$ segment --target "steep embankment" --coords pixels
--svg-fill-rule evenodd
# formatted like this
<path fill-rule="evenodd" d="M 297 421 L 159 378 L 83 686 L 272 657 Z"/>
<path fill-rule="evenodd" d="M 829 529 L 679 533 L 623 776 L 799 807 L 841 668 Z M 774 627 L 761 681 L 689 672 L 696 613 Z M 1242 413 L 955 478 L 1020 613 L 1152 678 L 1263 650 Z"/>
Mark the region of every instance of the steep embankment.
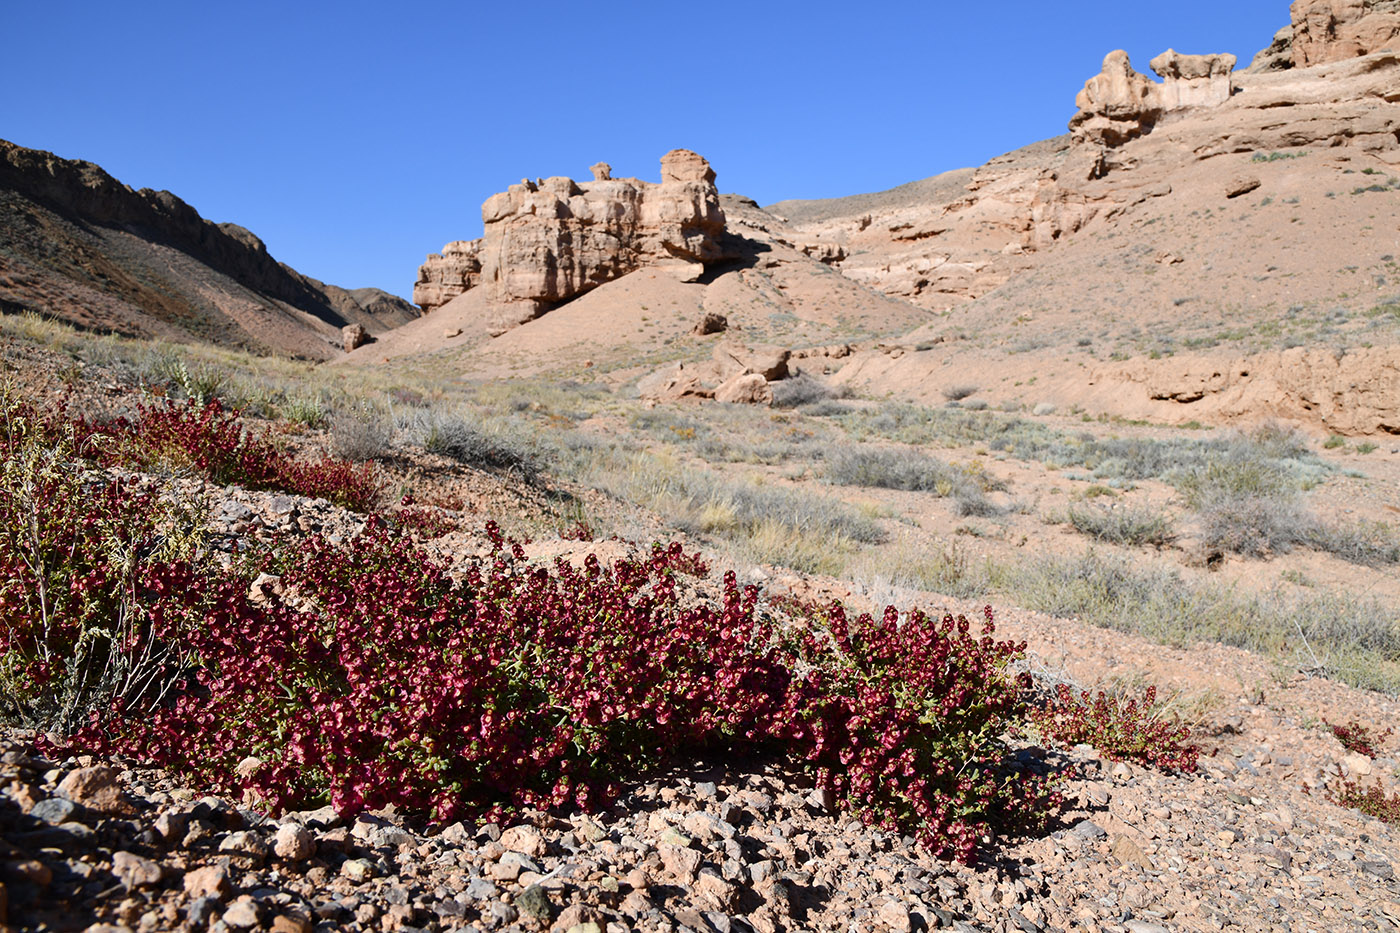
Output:
<path fill-rule="evenodd" d="M 255 235 L 236 224 L 214 224 L 169 191 L 133 190 L 92 163 L 65 159 L 0 140 L 0 310 L 35 310 L 90 329 L 181 340 L 190 339 L 312 359 L 327 359 L 339 353 L 340 327 L 355 323 L 376 334 L 416 318 L 418 311 L 406 301 L 377 289 L 348 290 L 307 277 L 274 259 Z"/>

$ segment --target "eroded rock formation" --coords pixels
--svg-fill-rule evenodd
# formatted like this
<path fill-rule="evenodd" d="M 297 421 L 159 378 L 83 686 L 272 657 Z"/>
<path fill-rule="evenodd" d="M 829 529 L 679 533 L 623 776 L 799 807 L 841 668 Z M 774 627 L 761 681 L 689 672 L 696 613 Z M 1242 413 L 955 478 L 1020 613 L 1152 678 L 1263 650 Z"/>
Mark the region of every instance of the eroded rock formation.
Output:
<path fill-rule="evenodd" d="M 480 240 L 452 242 L 421 266 L 413 298 L 427 312 L 474 287 L 486 288 L 493 303 L 515 309 L 503 315 L 506 323 L 519 323 L 592 288 L 648 265 L 673 265 L 684 275 L 697 276 L 705 264 L 725 258 L 721 243 L 726 225 L 711 166 L 702 156 L 687 150 L 673 150 L 661 158 L 661 184 L 630 178 L 613 178 L 606 162 L 592 165 L 593 181 L 580 182 L 564 177 L 522 182 L 488 199 L 482 209 L 484 236 Z"/>
<path fill-rule="evenodd" d="M 1135 71 L 1126 52 L 1117 50 L 1105 57 L 1101 73 L 1090 79 L 1075 99 L 1080 111 L 1071 119 L 1069 127 L 1076 142 L 1115 147 L 1150 132 L 1164 113 L 1183 109 L 1218 106 L 1229 100 L 1233 92 L 1231 76 L 1237 58 L 1232 54 L 1183 55 L 1170 49 L 1150 61 L 1151 69 L 1165 80 L 1160 84 Z"/>
<path fill-rule="evenodd" d="M 1292 33 L 1290 47 L 1290 56 L 1293 67 L 1300 68 L 1368 55 L 1381 50 L 1400 48 L 1400 0 L 1295 0 L 1291 7 Z"/>

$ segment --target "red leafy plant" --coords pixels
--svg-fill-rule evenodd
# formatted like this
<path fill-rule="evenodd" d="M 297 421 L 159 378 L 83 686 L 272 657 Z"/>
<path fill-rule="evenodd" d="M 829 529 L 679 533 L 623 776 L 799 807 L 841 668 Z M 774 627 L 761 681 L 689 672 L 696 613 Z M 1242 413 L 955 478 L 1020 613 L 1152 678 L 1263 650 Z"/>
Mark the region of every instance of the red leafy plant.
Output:
<path fill-rule="evenodd" d="M 189 558 L 199 550 L 196 518 L 177 504 L 82 470 L 73 461 L 75 440 L 71 431 L 52 434 L 32 409 L 0 396 L 0 451 L 5 455 L 0 480 L 0 720 L 65 730 L 82 722 L 89 707 L 117 701 L 132 704 L 155 702 L 170 685 L 182 662 L 180 642 L 154 640 L 150 633 L 182 627 L 201 584 Z"/>
<path fill-rule="evenodd" d="M 265 433 L 255 433 L 244 424 L 238 413 L 225 410 L 217 399 L 200 405 L 195 402 L 138 405 L 135 415 L 100 422 L 82 418 L 65 419 L 63 415 L 49 421 L 50 432 L 64 430 L 64 420 L 77 432 L 77 452 L 107 465 L 123 465 L 141 468 L 172 465 L 194 469 L 218 484 L 239 484 L 251 489 L 272 489 L 325 499 L 360 512 L 373 509 L 382 489 L 372 466 L 326 456 L 313 460 L 300 460 L 290 456 Z"/>
<path fill-rule="evenodd" d="M 345 546 L 318 541 L 255 568 L 216 575 L 180 594 L 198 615 L 172 614 L 149 637 L 181 645 L 193 662 L 165 703 L 120 701 L 98 712 L 76 740 L 87 748 L 136 754 L 225 786 L 241 771 L 240 785 L 275 810 L 328 800 L 345 813 L 392 804 L 437 820 L 520 807 L 595 808 L 612 801 L 624 784 L 683 751 L 750 747 L 803 763 L 866 820 L 912 833 L 939 855 L 971 860 L 984 837 L 1042 823 L 1059 801 L 1043 779 L 1010 769 L 999 738 L 1019 711 L 1020 684 L 1007 668 L 1024 646 L 993 640 L 990 614 L 977 635 L 965 619 L 933 620 L 917 612 L 850 619 L 840 605 L 785 620 L 727 574 L 718 601 L 680 597 L 679 580 L 709 570 L 675 543 L 641 559 L 531 567 L 493 525 L 491 557 L 455 567 L 430 559 L 407 538 L 373 518 L 366 533 Z M 255 569 L 279 576 L 272 593 L 250 593 L 247 578 Z M 238 768 L 250 756 L 262 762 L 257 769 Z"/>
<path fill-rule="evenodd" d="M 1342 779 L 1338 786 L 1327 788 L 1327 796 L 1334 802 L 1342 806 L 1354 809 L 1387 823 L 1400 825 L 1400 794 L 1387 795 L 1380 786 L 1374 785 L 1363 789 L 1358 783 Z"/>
<path fill-rule="evenodd" d="M 1199 752 L 1195 745 L 1182 745 L 1189 736 L 1189 729 L 1158 718 L 1153 711 L 1156 701 L 1156 687 L 1148 687 L 1140 702 L 1134 698 L 1124 701 L 1103 691 L 1094 696 L 1087 690 L 1076 696 L 1066 684 L 1059 684 L 1054 698 L 1029 714 L 1030 721 L 1045 737 L 1067 744 L 1090 744 L 1109 760 L 1131 760 L 1169 770 L 1192 772 L 1197 768 Z"/>
<path fill-rule="evenodd" d="M 1324 722 L 1346 750 L 1374 759 L 1378 754 L 1376 746 L 1393 734 L 1393 728 L 1387 728 L 1383 733 L 1376 735 L 1368 728 L 1354 720 L 1345 725 L 1331 723 L 1324 718 Z"/>

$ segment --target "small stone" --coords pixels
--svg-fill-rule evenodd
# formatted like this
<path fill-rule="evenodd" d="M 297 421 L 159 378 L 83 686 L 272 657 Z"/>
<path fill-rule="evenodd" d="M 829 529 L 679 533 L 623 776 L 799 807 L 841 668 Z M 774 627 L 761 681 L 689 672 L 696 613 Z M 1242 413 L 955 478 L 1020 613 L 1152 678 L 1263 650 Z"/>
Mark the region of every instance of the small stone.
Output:
<path fill-rule="evenodd" d="M 222 906 L 222 899 L 217 897 L 203 896 L 192 901 L 187 909 L 186 918 L 191 927 L 197 929 L 205 927 L 213 920 Z"/>
<path fill-rule="evenodd" d="M 313 834 L 305 827 L 296 823 L 286 823 L 279 827 L 274 840 L 274 852 L 280 858 L 290 862 L 301 862 L 311 857 L 315 852 L 315 842 Z"/>
<path fill-rule="evenodd" d="M 518 852 L 532 858 L 542 857 L 546 850 L 546 843 L 541 833 L 535 827 L 528 825 L 521 825 L 508 828 L 502 834 L 499 841 L 507 850 Z"/>
<path fill-rule="evenodd" d="M 909 911 L 899 901 L 889 900 L 879 910 L 877 915 L 879 919 L 897 933 L 909 933 L 912 927 Z"/>
<path fill-rule="evenodd" d="M 268 853 L 268 847 L 256 833 L 246 831 L 232 832 L 222 840 L 219 846 L 219 851 L 244 856 L 256 862 L 265 859 Z"/>
<path fill-rule="evenodd" d="M 494 900 L 489 903 L 487 911 L 498 924 L 502 925 L 515 923 L 519 916 L 519 911 L 512 905 L 499 900 Z"/>
<path fill-rule="evenodd" d="M 57 795 L 102 813 L 112 813 L 121 809 L 122 798 L 117 771 L 105 764 L 78 769 L 68 774 L 57 787 Z"/>
<path fill-rule="evenodd" d="M 113 871 L 128 889 L 156 886 L 161 881 L 164 875 L 162 867 L 153 861 L 126 851 L 118 851 L 113 856 Z"/>
<path fill-rule="evenodd" d="M 1234 844 L 1239 839 L 1238 834 L 1231 830 L 1222 830 L 1217 833 L 1217 839 L 1223 847 L 1228 847 Z"/>
<path fill-rule="evenodd" d="M 374 868 L 371 862 L 364 859 L 352 859 L 342 863 L 340 871 L 341 876 L 354 883 L 361 883 L 369 880 L 374 874 Z"/>
<path fill-rule="evenodd" d="M 1350 754 L 1343 759 L 1343 763 L 1348 771 L 1355 776 L 1365 776 L 1372 773 L 1373 767 L 1371 759 L 1364 755 L 1360 754 Z"/>
<path fill-rule="evenodd" d="M 1390 881 L 1395 879 L 1395 873 L 1392 865 L 1385 861 L 1374 860 L 1376 861 L 1365 860 L 1358 862 L 1358 868 L 1363 872 L 1383 880 Z"/>
<path fill-rule="evenodd" d="M 12 878 L 44 888 L 52 882 L 53 876 L 52 870 L 42 862 L 35 860 L 20 860 L 11 862 L 4 866 L 6 871 Z"/>
<path fill-rule="evenodd" d="M 225 898 L 233 891 L 227 870 L 219 865 L 209 865 L 186 873 L 183 884 L 186 895 L 196 899 L 208 897 Z"/>
<path fill-rule="evenodd" d="M 248 895 L 242 895 L 226 908 L 222 918 L 224 923 L 233 928 L 240 929 L 246 929 L 258 926 L 261 921 L 259 904 Z"/>
<path fill-rule="evenodd" d="M 164 811 L 154 821 L 154 829 L 166 840 L 183 838 L 188 830 L 190 819 L 190 813 L 177 811 Z"/>
<path fill-rule="evenodd" d="M 38 801 L 29 812 L 30 816 L 50 825 L 58 825 L 72 820 L 78 812 L 79 808 L 73 801 L 60 797 L 54 797 Z"/>
<path fill-rule="evenodd" d="M 695 877 L 701 863 L 701 852 L 690 848 L 667 844 L 663 844 L 657 847 L 665 869 L 683 884 L 689 884 Z"/>
<path fill-rule="evenodd" d="M 528 887 L 514 898 L 514 906 L 525 916 L 540 921 L 547 921 L 552 913 L 552 904 L 543 888 L 536 884 Z"/>
<path fill-rule="evenodd" d="M 313 924 L 309 916 L 296 912 L 289 911 L 275 916 L 271 924 L 271 933 L 309 933 L 313 928 Z"/>
<path fill-rule="evenodd" d="M 1112 840 L 1110 854 L 1124 864 L 1131 864 L 1150 870 L 1153 866 L 1152 862 L 1135 840 L 1126 834 L 1116 834 Z"/>

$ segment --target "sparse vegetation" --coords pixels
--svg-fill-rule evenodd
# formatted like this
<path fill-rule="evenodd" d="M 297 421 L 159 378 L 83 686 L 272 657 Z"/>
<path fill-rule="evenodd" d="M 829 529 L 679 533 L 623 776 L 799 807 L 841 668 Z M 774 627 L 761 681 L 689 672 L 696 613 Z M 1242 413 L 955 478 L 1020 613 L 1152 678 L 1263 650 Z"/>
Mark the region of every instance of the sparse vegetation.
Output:
<path fill-rule="evenodd" d="M 1105 507 L 1086 505 L 1069 507 L 1067 514 L 1068 523 L 1077 531 L 1099 541 L 1129 546 L 1163 546 L 1171 542 L 1175 536 L 1171 519 L 1159 511 L 1148 507 L 1115 505 Z"/>

